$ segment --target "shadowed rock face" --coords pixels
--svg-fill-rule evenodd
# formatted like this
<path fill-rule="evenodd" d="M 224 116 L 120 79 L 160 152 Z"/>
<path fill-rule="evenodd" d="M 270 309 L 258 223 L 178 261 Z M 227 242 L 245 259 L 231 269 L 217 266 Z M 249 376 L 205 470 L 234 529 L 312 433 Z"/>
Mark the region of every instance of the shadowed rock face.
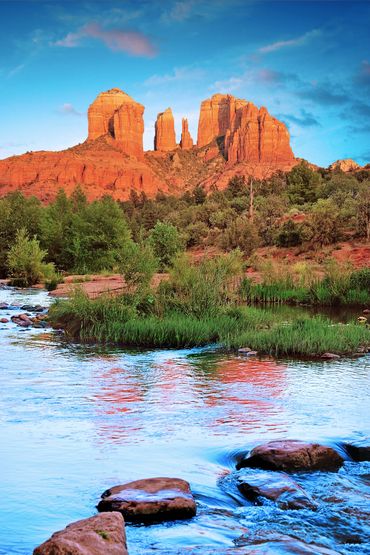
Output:
<path fill-rule="evenodd" d="M 51 538 L 39 546 L 34 551 L 32 555 L 127 555 L 126 540 L 123 516 L 117 512 L 110 513 L 103 513 L 90 518 L 78 521 L 67 526 L 64 530 L 54 533 Z"/>
<path fill-rule="evenodd" d="M 167 108 L 164 112 L 158 114 L 157 119 L 155 124 L 155 128 L 154 149 L 157 151 L 165 151 L 163 152 L 174 150 L 176 147 L 176 137 L 175 133 L 174 120 L 171 108 Z"/>
<path fill-rule="evenodd" d="M 196 513 L 196 505 L 189 486 L 188 482 L 174 478 L 154 478 L 150 479 L 139 480 L 110 488 L 102 494 L 102 498 L 97 507 L 100 512 L 107 511 L 119 511 L 128 521 L 141 522 L 155 522 L 167 520 L 184 519 L 193 517 Z"/>
<path fill-rule="evenodd" d="M 330 447 L 305 442 L 296 440 L 285 440 L 281 441 L 274 441 L 258 446 L 252 450 L 248 457 L 240 461 L 237 466 L 237 469 L 247 467 L 268 470 L 299 471 L 302 470 L 308 471 L 312 470 L 335 471 L 339 469 L 343 463 L 343 459 L 335 450 Z"/>

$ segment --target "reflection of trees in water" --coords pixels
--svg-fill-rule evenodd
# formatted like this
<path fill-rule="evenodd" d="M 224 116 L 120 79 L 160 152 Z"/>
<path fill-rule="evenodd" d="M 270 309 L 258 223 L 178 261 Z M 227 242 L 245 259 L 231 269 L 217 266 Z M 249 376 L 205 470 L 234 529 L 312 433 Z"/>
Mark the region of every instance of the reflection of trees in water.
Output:
<path fill-rule="evenodd" d="M 127 366 L 103 367 L 92 373 L 90 385 L 97 418 L 95 420 L 98 436 L 116 442 L 127 439 L 138 443 L 157 433 L 177 434 L 177 427 L 205 428 L 205 432 L 229 425 L 242 430 L 264 426 L 269 428 L 283 425 L 284 411 L 277 400 L 284 395 L 286 381 L 285 366 L 271 359 L 261 360 L 243 359 L 239 357 L 226 358 L 218 354 L 182 357 L 165 357 L 162 353 L 153 354 L 148 360 L 132 359 Z"/>

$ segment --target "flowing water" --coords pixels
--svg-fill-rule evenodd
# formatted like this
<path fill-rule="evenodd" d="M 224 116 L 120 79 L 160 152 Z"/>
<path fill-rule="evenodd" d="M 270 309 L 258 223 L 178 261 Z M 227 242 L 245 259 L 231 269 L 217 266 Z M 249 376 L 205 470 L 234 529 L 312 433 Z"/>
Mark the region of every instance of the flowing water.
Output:
<path fill-rule="evenodd" d="M 369 437 L 369 356 L 332 362 L 316 362 L 244 358 L 212 349 L 162 350 L 140 352 L 69 345 L 56 333 L 45 330 L 24 330 L 10 323 L 0 324 L 1 434 L 0 554 L 31 554 L 33 548 L 69 522 L 93 515 L 101 493 L 110 486 L 146 477 L 170 476 L 188 479 L 197 500 L 198 514 L 193 520 L 147 526 L 127 525 L 129 554 L 232 553 L 242 535 L 252 539 L 267 530 L 287 534 L 334 549 L 345 555 L 370 553 L 370 463 L 347 462 L 338 473 L 300 474 L 297 479 L 319 504 L 319 510 L 280 510 L 271 501 L 257 507 L 236 494 L 233 473 L 237 456 L 257 444 L 274 438 L 292 438 L 313 440 L 332 444 Z M 20 292 L 2 289 L 0 293 L 0 302 L 48 304 L 46 292 Z M 1 310 L 0 317 L 10 317 L 10 311 Z"/>

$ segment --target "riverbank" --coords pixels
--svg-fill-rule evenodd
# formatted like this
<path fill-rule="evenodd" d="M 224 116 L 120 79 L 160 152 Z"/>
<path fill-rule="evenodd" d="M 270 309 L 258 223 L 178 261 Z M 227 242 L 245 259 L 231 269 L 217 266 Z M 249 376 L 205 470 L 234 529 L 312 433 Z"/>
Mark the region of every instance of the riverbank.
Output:
<path fill-rule="evenodd" d="M 305 317 L 281 314 L 271 310 L 248 307 L 231 307 L 220 308 L 212 314 L 202 316 L 176 311 L 168 312 L 160 316 L 152 312 L 144 313 L 126 297 L 102 297 L 92 300 L 80 292 L 68 300 L 58 301 L 52 305 L 49 314 L 49 319 L 54 328 L 63 328 L 69 339 L 94 343 L 115 344 L 129 347 L 152 348 L 177 348 L 203 346 L 209 344 L 218 344 L 224 348 L 236 350 L 241 348 L 277 356 L 298 356 L 317 357 L 329 352 L 339 355 L 350 355 L 367 352 L 370 347 L 370 330 L 363 324 L 352 322 L 344 325 L 323 317 Z"/>

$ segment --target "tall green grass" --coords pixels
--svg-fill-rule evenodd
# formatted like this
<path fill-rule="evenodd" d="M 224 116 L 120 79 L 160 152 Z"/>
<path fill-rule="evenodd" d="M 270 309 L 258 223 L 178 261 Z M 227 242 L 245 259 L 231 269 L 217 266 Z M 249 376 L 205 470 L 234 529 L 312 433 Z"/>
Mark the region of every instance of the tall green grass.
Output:
<path fill-rule="evenodd" d="M 331 259 L 327 260 L 323 266 L 318 268 L 314 271 L 311 266 L 306 263 L 299 263 L 288 265 L 271 259 L 255 263 L 261 277 L 261 283 L 252 283 L 249 279 L 244 279 L 241 285 L 241 294 L 244 300 L 250 304 L 309 304 L 321 306 L 365 306 L 370 304 L 370 269 L 366 268 L 354 271 L 348 264 L 341 264 Z"/>
<path fill-rule="evenodd" d="M 277 356 L 290 355 L 316 356 L 328 351 L 340 354 L 348 354 L 370 347 L 370 330 L 356 324 L 341 325 L 322 318 L 304 318 L 294 319 L 294 316 L 279 315 L 269 310 L 250 307 L 230 307 L 219 311 L 216 315 L 200 317 L 173 311 L 162 316 L 141 314 L 131 305 L 126 303 L 133 300 L 122 297 L 102 297 L 91 301 L 81 293 L 77 293 L 71 300 L 55 302 L 50 311 L 50 319 L 54 326 L 64 327 L 68 337 L 84 341 L 111 343 L 144 348 L 183 347 L 202 346 L 215 343 L 234 349 L 246 346 L 261 353 L 269 353 Z"/>

